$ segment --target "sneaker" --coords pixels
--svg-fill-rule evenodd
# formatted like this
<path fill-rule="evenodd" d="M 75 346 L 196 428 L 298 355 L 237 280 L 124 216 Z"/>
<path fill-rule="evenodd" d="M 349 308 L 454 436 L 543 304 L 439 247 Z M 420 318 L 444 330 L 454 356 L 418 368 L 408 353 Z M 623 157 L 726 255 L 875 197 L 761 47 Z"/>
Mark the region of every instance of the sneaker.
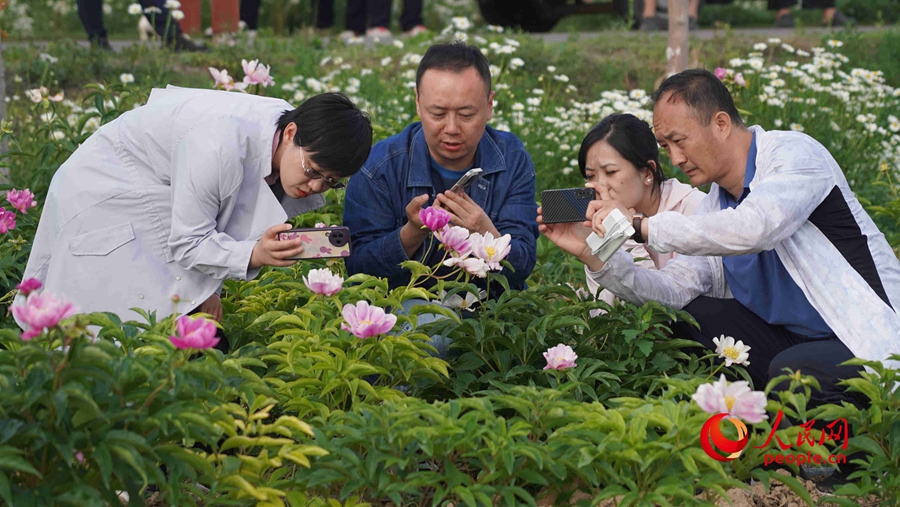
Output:
<path fill-rule="evenodd" d="M 175 51 L 199 52 L 203 52 L 210 51 L 208 47 L 196 44 L 183 34 L 179 34 L 175 36 L 174 47 Z"/>
<path fill-rule="evenodd" d="M 413 37 L 420 34 L 427 33 L 429 30 L 423 25 L 418 25 L 413 28 L 405 32 L 405 36 Z"/>
<path fill-rule="evenodd" d="M 826 27 L 830 26 L 833 27 L 842 27 L 854 23 L 855 19 L 845 15 L 839 11 L 835 11 L 835 12 L 830 22 L 823 22 L 822 26 Z"/>
<path fill-rule="evenodd" d="M 640 27 L 640 31 L 646 31 L 650 32 L 655 31 L 662 31 L 668 29 L 666 21 L 663 20 L 657 17 L 646 17 L 641 20 Z"/>
<path fill-rule="evenodd" d="M 848 482 L 845 475 L 836 471 L 835 472 L 819 480 L 813 479 L 816 490 L 823 495 L 832 496 L 836 487 L 846 484 Z"/>
<path fill-rule="evenodd" d="M 836 471 L 835 467 L 816 465 L 808 465 L 802 464 L 800 468 L 799 476 L 803 479 L 818 482 L 822 481 L 832 476 Z"/>
<path fill-rule="evenodd" d="M 375 27 L 369 28 L 366 32 L 366 37 L 377 38 L 392 38 L 392 33 L 385 27 L 378 26 L 380 27 Z"/>
<path fill-rule="evenodd" d="M 791 28 L 795 27 L 795 22 L 792 13 L 787 14 L 777 18 L 775 23 L 775 27 L 780 28 Z"/>
<path fill-rule="evenodd" d="M 95 48 L 107 51 L 113 51 L 113 50 L 107 37 L 100 37 L 91 41 L 91 49 Z"/>

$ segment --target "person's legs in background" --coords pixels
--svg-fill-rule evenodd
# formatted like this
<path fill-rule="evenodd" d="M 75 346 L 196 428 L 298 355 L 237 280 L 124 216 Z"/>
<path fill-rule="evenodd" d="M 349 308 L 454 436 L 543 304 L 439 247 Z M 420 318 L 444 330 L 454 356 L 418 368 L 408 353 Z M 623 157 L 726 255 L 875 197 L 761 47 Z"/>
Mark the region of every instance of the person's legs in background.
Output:
<path fill-rule="evenodd" d="M 836 0 L 804 0 L 804 8 L 819 8 L 823 9 L 823 14 L 821 24 L 824 26 L 840 27 L 852 23 L 854 20 L 836 9 Z"/>
<path fill-rule="evenodd" d="M 853 22 L 853 19 L 836 10 L 836 4 L 835 0 L 803 0 L 802 9 L 823 9 L 822 25 L 836 27 L 845 25 Z M 795 22 L 790 9 L 797 5 L 797 0 L 768 0 L 768 8 L 771 10 L 776 10 L 776 27 L 795 27 Z"/>
<path fill-rule="evenodd" d="M 796 6 L 798 0 L 768 0 L 768 10 L 776 10 L 776 19 L 775 26 L 781 28 L 788 28 L 796 26 L 794 20 L 791 10 L 791 8 Z"/>
<path fill-rule="evenodd" d="M 156 31 L 165 42 L 173 44 L 175 50 L 182 51 L 205 51 L 208 49 L 198 45 L 186 38 L 182 32 L 178 21 L 170 18 L 168 9 L 165 6 L 165 0 L 139 0 L 140 4 L 145 11 L 145 15 L 149 21 L 153 24 Z M 146 10 L 154 7 L 155 12 L 146 13 Z"/>
<path fill-rule="evenodd" d="M 400 20 L 401 30 L 407 35 L 412 36 L 428 31 L 424 25 L 422 16 L 423 6 L 423 0 L 404 0 L 404 5 Z"/>
<path fill-rule="evenodd" d="M 77 0 L 77 8 L 79 17 L 84 27 L 92 46 L 107 50 L 111 50 L 107 35 L 106 29 L 103 23 L 103 0 Z"/>
<path fill-rule="evenodd" d="M 641 22 L 639 27 L 641 31 L 659 31 L 667 29 L 667 23 L 662 19 L 657 16 L 657 0 L 646 0 L 644 4 L 644 9 L 641 15 Z"/>
<path fill-rule="evenodd" d="M 668 29 L 668 21 L 658 16 L 658 4 L 657 0 L 646 0 L 644 4 L 644 8 L 641 14 L 641 22 L 639 28 L 643 31 L 663 31 Z M 688 19 L 689 30 L 693 31 L 699 29 L 698 21 L 699 13 L 700 0 L 689 0 L 688 11 L 689 18 Z"/>
<path fill-rule="evenodd" d="M 250 38 L 255 37 L 258 27 L 259 15 L 261 0 L 240 0 L 240 20 L 244 22 Z"/>
<path fill-rule="evenodd" d="M 334 23 L 334 0 L 319 0 L 318 3 L 317 21 L 316 25 L 318 29 L 330 29 Z"/>
<path fill-rule="evenodd" d="M 391 37 L 390 29 L 389 31 L 392 0 L 367 0 L 367 9 L 369 17 L 369 28 L 366 32 L 366 35 L 372 37 Z"/>
<path fill-rule="evenodd" d="M 699 29 L 698 19 L 699 15 L 700 0 L 690 0 L 688 8 L 689 18 L 689 30 L 694 31 Z"/>
<path fill-rule="evenodd" d="M 367 0 L 347 0 L 347 4 L 346 19 L 345 23 L 347 32 L 352 32 L 352 35 L 361 36 L 365 34 L 366 30 L 367 6 Z M 348 36 L 351 34 L 344 32 L 341 36 Z"/>

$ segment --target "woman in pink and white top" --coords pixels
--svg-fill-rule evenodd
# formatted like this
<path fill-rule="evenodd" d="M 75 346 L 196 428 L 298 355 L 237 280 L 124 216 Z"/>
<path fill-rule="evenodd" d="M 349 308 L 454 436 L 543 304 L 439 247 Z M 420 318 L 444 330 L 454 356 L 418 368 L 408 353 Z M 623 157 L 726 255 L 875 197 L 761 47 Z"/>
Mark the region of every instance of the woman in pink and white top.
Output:
<path fill-rule="evenodd" d="M 587 181 L 586 186 L 595 189 L 597 199 L 613 199 L 648 217 L 660 212 L 671 211 L 692 215 L 706 194 L 674 179 L 667 179 L 660 169 L 658 144 L 649 124 L 631 114 L 613 114 L 604 118 L 588 132 L 582 143 L 578 158 L 580 171 Z M 585 241 L 592 229 L 581 223 L 542 224 L 540 207 L 537 215 L 541 232 L 556 245 L 585 263 L 587 287 L 592 294 L 597 294 L 600 285 L 591 277 L 591 265 L 596 261 Z M 650 269 L 660 269 L 676 254 L 655 252 L 633 238 L 627 241 L 622 247 L 630 252 L 638 265 Z M 615 295 L 604 289 L 597 297 L 613 305 Z"/>

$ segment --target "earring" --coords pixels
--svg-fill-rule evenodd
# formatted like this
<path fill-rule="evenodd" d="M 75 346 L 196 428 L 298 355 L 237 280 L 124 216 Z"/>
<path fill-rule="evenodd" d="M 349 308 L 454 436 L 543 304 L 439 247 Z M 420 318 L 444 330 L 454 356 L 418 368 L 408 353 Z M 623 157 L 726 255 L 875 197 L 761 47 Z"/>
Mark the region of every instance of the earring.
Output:
<path fill-rule="evenodd" d="M 652 181 L 649 177 L 647 180 L 647 183 L 651 183 Z"/>

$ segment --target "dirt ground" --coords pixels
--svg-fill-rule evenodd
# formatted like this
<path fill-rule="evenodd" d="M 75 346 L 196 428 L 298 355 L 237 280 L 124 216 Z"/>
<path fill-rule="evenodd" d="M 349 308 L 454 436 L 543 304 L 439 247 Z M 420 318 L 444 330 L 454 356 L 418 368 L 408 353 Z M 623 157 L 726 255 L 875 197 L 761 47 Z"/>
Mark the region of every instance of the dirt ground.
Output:
<path fill-rule="evenodd" d="M 766 493 L 763 483 L 758 483 L 750 486 L 749 490 L 734 488 L 727 491 L 730 499 L 720 499 L 715 504 L 722 507 L 804 507 L 808 505 L 788 487 L 776 481 L 772 481 L 772 488 Z M 820 492 L 812 481 L 800 480 L 808 490 L 815 505 L 819 505 L 822 499 L 826 499 L 830 496 Z M 557 507 L 556 497 L 546 497 L 538 500 L 538 507 Z M 857 504 L 861 507 L 876 507 L 879 503 L 873 498 L 868 501 L 863 501 Z M 599 507 L 617 507 L 618 499 L 611 499 L 601 503 Z M 578 501 L 590 498 L 587 494 L 577 493 L 572 500 L 572 504 Z M 823 503 L 821 505 L 837 505 L 835 504 Z"/>
<path fill-rule="evenodd" d="M 723 507 L 805 507 L 806 503 L 783 484 L 773 481 L 771 488 L 767 493 L 762 483 L 751 485 L 749 491 L 738 488 L 728 490 L 729 499 L 720 499 L 716 505 Z M 828 498 L 828 495 L 819 492 L 812 481 L 801 481 L 808 489 L 812 498 L 816 505 L 820 505 L 820 500 Z M 167 507 L 158 493 L 154 493 L 146 502 L 147 507 Z M 537 503 L 538 507 L 557 507 L 555 496 L 548 496 L 540 499 Z M 874 498 L 869 501 L 859 502 L 859 507 L 875 507 L 879 504 Z M 599 507 L 617 507 L 617 499 L 610 499 L 602 503 Z M 578 501 L 591 498 L 583 493 L 577 493 L 572 500 L 572 504 Z M 821 505 L 836 505 L 825 503 Z"/>

